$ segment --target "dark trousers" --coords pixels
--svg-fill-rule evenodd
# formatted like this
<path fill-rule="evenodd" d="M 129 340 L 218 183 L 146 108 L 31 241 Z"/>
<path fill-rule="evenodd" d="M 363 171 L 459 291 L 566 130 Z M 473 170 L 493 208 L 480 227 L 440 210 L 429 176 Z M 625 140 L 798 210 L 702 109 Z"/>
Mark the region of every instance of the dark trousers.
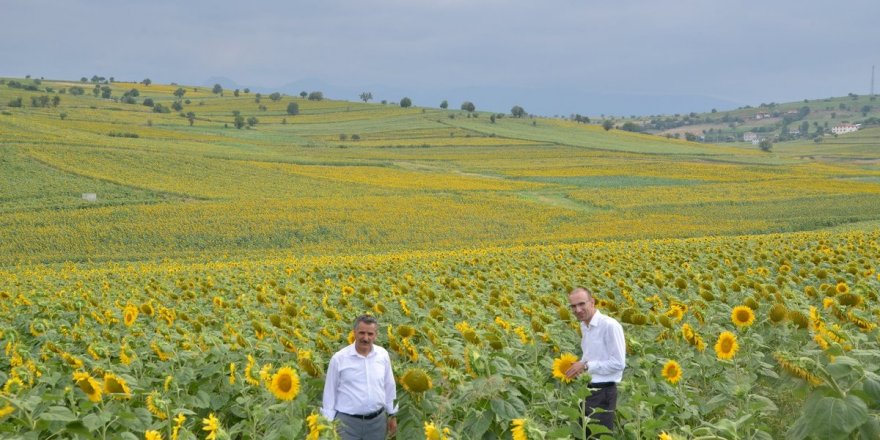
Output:
<path fill-rule="evenodd" d="M 597 423 L 606 427 L 613 432 L 614 428 L 615 411 L 617 402 L 617 387 L 615 383 L 611 385 L 593 390 L 592 394 L 585 399 L 585 415 L 591 418 L 591 423 Z M 589 428 L 584 428 L 588 438 L 591 438 L 591 432 Z M 593 413 L 598 408 L 605 410 L 600 413 Z"/>

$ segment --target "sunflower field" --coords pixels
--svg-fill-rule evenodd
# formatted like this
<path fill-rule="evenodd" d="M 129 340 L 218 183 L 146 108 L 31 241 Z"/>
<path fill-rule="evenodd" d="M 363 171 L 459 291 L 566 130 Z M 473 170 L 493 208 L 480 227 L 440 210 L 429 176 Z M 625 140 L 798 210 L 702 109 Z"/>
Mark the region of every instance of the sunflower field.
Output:
<path fill-rule="evenodd" d="M 568 384 L 559 374 L 578 356 L 578 326 L 568 310 L 566 292 L 579 282 L 594 290 L 601 309 L 623 322 L 627 338 L 628 366 L 621 386 L 618 419 L 621 438 L 827 438 L 876 438 L 880 413 L 880 343 L 878 295 L 879 232 L 814 233 L 476 249 L 456 251 L 213 263 L 103 264 L 34 267 L 0 274 L 0 335 L 4 349 L 0 369 L 0 436 L 20 438 L 220 438 L 332 438 L 332 424 L 318 416 L 324 371 L 331 354 L 351 340 L 350 322 L 361 313 L 375 314 L 381 321 L 379 344 L 389 348 L 399 385 L 400 438 L 582 438 L 579 402 L 588 392 L 584 377 Z"/>
<path fill-rule="evenodd" d="M 628 356 L 618 404 L 617 439 L 880 439 L 880 227 L 880 158 L 875 152 L 880 129 L 864 129 L 857 144 L 837 143 L 833 149 L 782 147 L 769 156 L 749 146 L 719 146 L 626 132 L 562 119 L 496 117 L 483 113 L 289 97 L 271 101 L 248 93 L 216 95 L 206 88 L 128 83 L 97 84 L 0 78 L 0 105 L 12 102 L 0 111 L 0 439 L 335 439 L 335 425 L 319 415 L 325 370 L 332 354 L 350 342 L 352 320 L 365 312 L 380 319 L 378 344 L 389 349 L 398 384 L 400 440 L 583 439 L 587 376 L 568 382 L 563 373 L 579 356 L 579 326 L 569 309 L 567 293 L 578 284 L 593 290 L 600 309 L 624 325 Z M 299 114 L 286 113 L 288 103 L 298 103 Z M 255 123 L 236 128 L 240 117 Z"/>

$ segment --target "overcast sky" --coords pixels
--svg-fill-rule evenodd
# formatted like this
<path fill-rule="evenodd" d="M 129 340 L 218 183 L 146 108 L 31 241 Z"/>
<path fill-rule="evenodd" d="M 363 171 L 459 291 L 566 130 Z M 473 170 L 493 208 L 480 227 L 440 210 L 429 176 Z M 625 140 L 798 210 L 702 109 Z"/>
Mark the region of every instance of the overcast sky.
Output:
<path fill-rule="evenodd" d="M 384 86 L 416 96 L 429 90 L 500 88 L 507 90 L 569 90 L 573 93 L 655 95 L 674 101 L 679 95 L 709 97 L 741 105 L 869 93 L 872 65 L 880 64 L 880 0 L 603 0 L 308 0 L 225 1 L 219 0 L 0 0 L 0 76 L 76 79 L 96 74 L 117 79 L 201 85 L 215 77 L 225 77 L 245 86 L 270 89 L 301 81 L 315 81 L 356 90 Z"/>

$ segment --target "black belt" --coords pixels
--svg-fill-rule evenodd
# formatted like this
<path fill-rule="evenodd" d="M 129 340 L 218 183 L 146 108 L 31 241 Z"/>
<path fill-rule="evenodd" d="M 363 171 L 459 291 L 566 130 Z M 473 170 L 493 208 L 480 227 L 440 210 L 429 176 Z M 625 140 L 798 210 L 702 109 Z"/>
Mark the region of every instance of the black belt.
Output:
<path fill-rule="evenodd" d="M 592 383 L 592 382 L 588 384 L 588 388 L 607 388 L 611 387 L 616 386 L 617 382 L 604 382 Z"/>
<path fill-rule="evenodd" d="M 349 417 L 351 417 L 363 420 L 369 420 L 373 419 L 383 413 L 386 410 L 383 408 L 380 409 L 372 413 L 361 415 L 356 415 L 339 412 L 339 413 Z"/>

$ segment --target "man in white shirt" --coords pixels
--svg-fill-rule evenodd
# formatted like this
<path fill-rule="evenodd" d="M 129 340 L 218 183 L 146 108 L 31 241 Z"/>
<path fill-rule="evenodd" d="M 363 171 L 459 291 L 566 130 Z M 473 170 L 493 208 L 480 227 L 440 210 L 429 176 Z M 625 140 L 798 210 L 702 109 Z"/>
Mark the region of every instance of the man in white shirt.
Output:
<path fill-rule="evenodd" d="M 614 319 L 601 313 L 596 307 L 592 293 L 584 287 L 577 287 L 569 293 L 569 304 L 580 323 L 582 336 L 581 345 L 583 355 L 580 361 L 574 363 L 566 372 L 567 378 L 574 378 L 586 371 L 592 376 L 589 386 L 593 392 L 586 400 L 586 415 L 613 431 L 617 396 L 617 384 L 621 381 L 625 364 L 626 349 L 623 329 L 620 323 Z M 603 412 L 593 413 L 598 408 L 602 408 Z M 587 429 L 588 439 L 591 432 Z"/>
<path fill-rule="evenodd" d="M 389 356 L 384 348 L 374 345 L 378 330 L 378 324 L 375 318 L 363 314 L 354 321 L 355 342 L 335 353 L 328 366 L 323 395 L 322 414 L 329 419 L 339 419 L 341 425 L 339 434 L 343 440 L 382 440 L 396 432 L 397 426 L 396 416 L 397 408 L 394 403 L 396 396 L 396 386 Z"/>

